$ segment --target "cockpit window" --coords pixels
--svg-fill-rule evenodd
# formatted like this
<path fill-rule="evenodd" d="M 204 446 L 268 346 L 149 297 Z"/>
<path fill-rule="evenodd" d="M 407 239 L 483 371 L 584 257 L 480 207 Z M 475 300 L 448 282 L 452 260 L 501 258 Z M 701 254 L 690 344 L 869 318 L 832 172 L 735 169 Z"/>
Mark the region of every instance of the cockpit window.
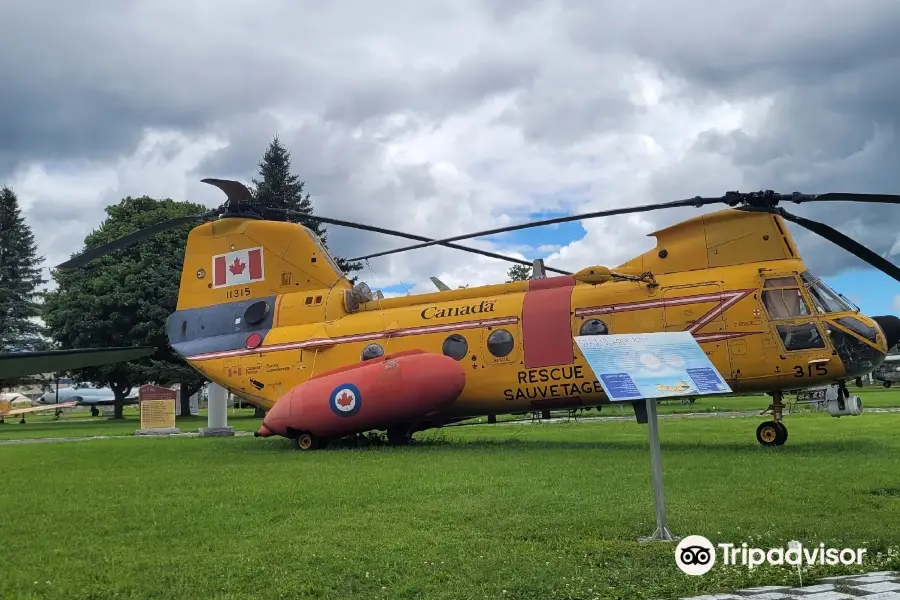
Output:
<path fill-rule="evenodd" d="M 854 308 L 845 299 L 830 288 L 820 279 L 811 274 L 809 271 L 805 271 L 801 277 L 818 311 L 822 313 L 831 313 L 849 311 L 854 311 Z"/>
<path fill-rule="evenodd" d="M 797 283 L 795 278 L 791 277 L 776 277 L 768 279 L 764 282 L 764 288 L 776 288 L 793 287 L 797 287 Z"/>
<path fill-rule="evenodd" d="M 840 317 L 833 320 L 840 325 L 856 333 L 874 343 L 877 343 L 877 331 L 876 329 L 853 317 Z"/>
<path fill-rule="evenodd" d="M 825 348 L 825 343 L 815 323 L 804 323 L 796 325 L 787 324 L 781 325 L 776 325 L 776 329 L 787 351 L 798 351 Z"/>
<path fill-rule="evenodd" d="M 762 299 L 766 309 L 772 319 L 781 319 L 808 316 L 811 312 L 801 293 L 796 280 L 792 277 L 780 277 L 766 280 L 763 286 Z"/>

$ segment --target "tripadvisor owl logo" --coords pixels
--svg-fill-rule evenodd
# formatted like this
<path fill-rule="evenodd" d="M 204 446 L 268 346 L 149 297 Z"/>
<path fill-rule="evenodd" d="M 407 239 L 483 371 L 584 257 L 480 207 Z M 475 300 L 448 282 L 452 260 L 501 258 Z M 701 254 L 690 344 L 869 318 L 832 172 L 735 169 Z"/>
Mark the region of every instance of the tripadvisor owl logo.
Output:
<path fill-rule="evenodd" d="M 751 547 L 747 544 L 720 543 L 715 546 L 707 538 L 697 535 L 691 535 L 681 540 L 675 550 L 675 560 L 677 565 L 684 573 L 694 576 L 705 574 L 711 570 L 716 561 L 716 546 L 721 550 L 719 557 L 724 566 L 735 565 L 745 566 L 751 570 L 763 564 L 800 566 L 804 564 L 809 565 L 861 565 L 867 552 L 867 548 L 831 548 L 820 542 L 817 546 L 808 547 L 797 541 L 789 541 L 787 548 L 776 547 L 767 549 Z"/>
<path fill-rule="evenodd" d="M 712 543 L 706 537 L 695 535 L 691 535 L 681 540 L 678 544 L 675 550 L 675 560 L 678 567 L 685 573 L 689 575 L 696 576 L 705 574 L 714 566 L 715 560 L 715 549 Z"/>

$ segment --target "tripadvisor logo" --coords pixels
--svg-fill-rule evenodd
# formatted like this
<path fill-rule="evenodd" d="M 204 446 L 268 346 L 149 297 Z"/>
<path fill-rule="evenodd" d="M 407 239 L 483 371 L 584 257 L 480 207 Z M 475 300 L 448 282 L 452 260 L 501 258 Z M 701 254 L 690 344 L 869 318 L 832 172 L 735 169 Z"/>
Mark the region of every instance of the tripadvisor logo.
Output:
<path fill-rule="evenodd" d="M 706 573 L 714 566 L 715 560 L 715 549 L 710 541 L 706 537 L 695 535 L 691 535 L 681 540 L 677 546 L 675 552 L 675 558 L 677 566 L 685 573 L 689 575 L 702 575 Z"/>
<path fill-rule="evenodd" d="M 723 565 L 741 565 L 751 569 L 764 564 L 797 566 L 804 565 L 861 565 L 867 548 L 826 548 L 823 543 L 813 547 L 804 547 L 801 543 L 794 541 L 788 543 L 788 548 L 771 548 L 767 550 L 749 547 L 746 543 L 739 545 L 728 543 L 720 543 L 715 546 L 704 536 L 692 535 L 681 540 L 675 549 L 675 560 L 678 567 L 688 575 L 703 575 L 711 570 L 716 560 L 716 546 L 720 551 L 720 557 Z"/>

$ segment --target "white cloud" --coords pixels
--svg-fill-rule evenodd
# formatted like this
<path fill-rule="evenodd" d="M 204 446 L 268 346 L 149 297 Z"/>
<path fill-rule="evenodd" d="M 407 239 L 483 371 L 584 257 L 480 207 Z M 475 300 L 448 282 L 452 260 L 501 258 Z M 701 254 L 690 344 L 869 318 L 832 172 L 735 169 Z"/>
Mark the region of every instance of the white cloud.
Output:
<path fill-rule="evenodd" d="M 56 264 L 80 248 L 83 239 L 103 218 L 103 207 L 126 195 L 150 194 L 219 205 L 220 193 L 198 182 L 204 176 L 251 178 L 266 144 L 276 132 L 286 141 L 320 213 L 436 237 L 523 222 L 536 212 L 584 212 L 750 188 L 796 185 L 820 190 L 833 181 L 890 181 L 896 153 L 892 114 L 873 99 L 850 99 L 874 123 L 860 142 L 845 106 L 813 106 L 803 94 L 820 88 L 858 90 L 866 73 L 887 86 L 893 79 L 875 70 L 880 60 L 864 60 L 867 43 L 897 38 L 888 32 L 900 13 L 886 5 L 852 18 L 857 28 L 847 33 L 836 27 L 862 8 L 833 6 L 816 19 L 830 23 L 830 43 L 842 48 L 844 62 L 807 65 L 825 41 L 811 33 L 795 8 L 778 5 L 716 8 L 691 2 L 676 14 L 693 28 L 718 34 L 673 33 L 671 6 L 647 1 L 591 7 L 560 1 L 510 3 L 503 0 L 369 3 L 351 2 L 337 6 L 270 0 L 255 4 L 201 0 L 186 11 L 180 2 L 161 0 L 130 12 L 117 3 L 89 8 L 59 3 L 51 20 L 22 3 L 0 25 L 0 73 L 16 92 L 0 129 L 13 132 L 0 145 L 0 178 L 5 164 L 17 167 L 3 180 L 18 191 L 48 264 Z M 646 234 L 700 211 L 690 209 L 584 222 L 584 238 L 538 247 L 550 266 L 576 270 L 592 264 L 616 265 L 653 246 Z M 431 274 L 453 287 L 504 281 L 509 264 L 440 247 L 375 260 L 359 275 L 377 289 L 411 281 L 414 291 L 432 291 Z M 361 254 L 407 243 L 330 228 L 329 243 L 337 255 Z M 67 82 L 21 74 L 19 55 L 42 72 L 73 72 L 80 77 Z M 524 258 L 520 235 L 518 244 L 472 240 L 464 243 Z M 768 23 L 752 41 L 734 42 L 734 22 Z M 51 44 L 36 47 L 26 34 L 44 22 Z M 826 135 L 839 149 L 805 141 L 792 129 L 800 123 L 805 135 Z M 873 216 L 855 224 L 859 232 L 885 218 Z M 836 87 L 836 77 L 845 77 L 857 86 Z M 803 105 L 800 120 L 790 109 Z"/>

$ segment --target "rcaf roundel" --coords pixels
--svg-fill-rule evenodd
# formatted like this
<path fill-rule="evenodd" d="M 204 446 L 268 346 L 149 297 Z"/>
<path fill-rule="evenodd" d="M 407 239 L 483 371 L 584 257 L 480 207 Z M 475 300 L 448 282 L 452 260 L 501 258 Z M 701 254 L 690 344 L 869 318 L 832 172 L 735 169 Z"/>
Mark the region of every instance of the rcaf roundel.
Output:
<path fill-rule="evenodd" d="M 349 417 L 358 413 L 361 407 L 361 395 L 359 390 L 355 385 L 347 383 L 337 386 L 331 394 L 329 401 L 332 411 L 339 416 L 344 417 Z"/>
<path fill-rule="evenodd" d="M 213 287 L 217 288 L 238 285 L 242 285 L 264 280 L 263 247 L 257 247 L 232 251 L 224 254 L 217 255 L 212 257 L 213 271 Z"/>

